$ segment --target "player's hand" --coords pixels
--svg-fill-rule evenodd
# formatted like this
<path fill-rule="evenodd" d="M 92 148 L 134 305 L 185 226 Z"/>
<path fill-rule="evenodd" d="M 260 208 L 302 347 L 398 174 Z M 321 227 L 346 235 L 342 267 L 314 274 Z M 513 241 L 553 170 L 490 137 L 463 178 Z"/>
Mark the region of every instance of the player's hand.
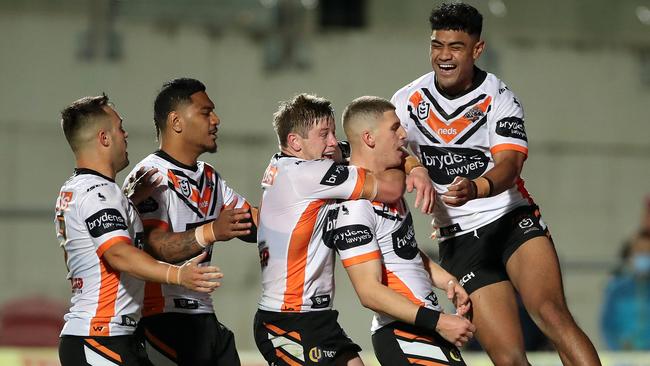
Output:
<path fill-rule="evenodd" d="M 436 193 L 433 184 L 428 174 L 428 170 L 423 167 L 416 167 L 406 176 L 406 190 L 410 193 L 415 189 L 416 191 L 415 208 L 420 208 L 423 214 L 432 214 L 435 203 Z"/>
<path fill-rule="evenodd" d="M 158 168 L 151 168 L 147 169 L 143 166 L 133 175 L 129 179 L 127 184 L 124 189 L 124 194 L 128 196 L 131 201 L 136 205 L 140 203 L 153 194 L 156 189 L 166 189 L 166 186 L 160 184 L 164 177 L 160 175 L 153 180 L 152 177 L 158 172 Z"/>
<path fill-rule="evenodd" d="M 476 329 L 474 325 L 467 319 L 458 315 L 445 314 L 441 313 L 437 325 L 436 330 L 442 337 L 456 346 L 461 347 L 472 338 Z"/>
<path fill-rule="evenodd" d="M 180 284 L 181 285 L 187 288 L 198 292 L 209 293 L 220 287 L 221 283 L 215 280 L 223 278 L 223 274 L 217 266 L 198 266 L 198 264 L 206 258 L 208 252 L 202 252 L 202 253 L 188 261 L 180 267 L 178 275 Z"/>
<path fill-rule="evenodd" d="M 234 199 L 232 203 L 224 208 L 216 219 L 212 223 L 212 228 L 216 241 L 226 241 L 239 236 L 244 236 L 250 234 L 250 229 L 252 225 L 250 221 L 251 216 L 248 208 L 235 208 L 238 199 Z M 240 222 L 245 220 L 248 222 Z"/>
<path fill-rule="evenodd" d="M 451 184 L 447 187 L 448 191 L 442 194 L 442 201 L 451 206 L 456 207 L 464 205 L 468 201 L 477 198 L 476 186 L 468 178 L 462 177 L 457 176 Z"/>
<path fill-rule="evenodd" d="M 468 313 L 471 307 L 471 302 L 469 296 L 463 287 L 459 284 L 458 280 L 454 278 L 448 281 L 446 291 L 449 301 L 453 303 L 456 308 L 456 314 L 462 316 Z"/>

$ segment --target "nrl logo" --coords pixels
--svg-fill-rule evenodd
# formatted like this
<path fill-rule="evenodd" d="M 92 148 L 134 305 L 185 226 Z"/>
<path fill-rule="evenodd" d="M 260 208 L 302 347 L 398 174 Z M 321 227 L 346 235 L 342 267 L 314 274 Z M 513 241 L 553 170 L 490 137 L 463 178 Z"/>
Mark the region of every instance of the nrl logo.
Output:
<path fill-rule="evenodd" d="M 467 112 L 464 116 L 467 119 L 473 122 L 475 122 L 484 116 L 484 112 L 480 109 L 475 106 Z"/>
<path fill-rule="evenodd" d="M 191 195 L 191 189 L 190 185 L 188 181 L 184 179 L 179 179 L 179 186 L 180 184 L 181 193 L 185 196 L 189 198 Z"/>
<path fill-rule="evenodd" d="M 429 105 L 428 103 L 424 101 L 420 101 L 420 102 L 417 107 L 417 115 L 420 120 L 423 120 L 427 118 L 429 114 Z"/>

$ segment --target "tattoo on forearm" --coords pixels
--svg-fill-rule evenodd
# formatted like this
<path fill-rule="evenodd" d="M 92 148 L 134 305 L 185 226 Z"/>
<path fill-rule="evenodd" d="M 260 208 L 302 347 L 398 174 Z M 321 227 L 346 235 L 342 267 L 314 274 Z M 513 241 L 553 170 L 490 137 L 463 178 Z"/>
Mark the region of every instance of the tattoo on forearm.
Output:
<path fill-rule="evenodd" d="M 169 232 L 161 232 L 151 235 L 150 241 L 155 250 L 158 259 L 171 263 L 179 262 L 185 260 L 194 256 L 201 252 L 202 248 L 197 243 L 195 237 L 194 230 L 190 230 L 188 231 L 179 233 Z"/>

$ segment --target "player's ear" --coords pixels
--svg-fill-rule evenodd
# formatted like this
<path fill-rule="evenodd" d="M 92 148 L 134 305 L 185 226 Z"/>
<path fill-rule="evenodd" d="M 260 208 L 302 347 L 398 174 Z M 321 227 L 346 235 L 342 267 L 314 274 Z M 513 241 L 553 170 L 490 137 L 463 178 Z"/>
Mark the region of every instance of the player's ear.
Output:
<path fill-rule="evenodd" d="M 365 145 L 371 148 L 374 148 L 375 144 L 376 144 L 375 137 L 372 132 L 373 131 L 365 130 L 361 132 L 361 139 Z"/>
<path fill-rule="evenodd" d="M 303 141 L 299 134 L 295 133 L 289 133 L 287 136 L 287 144 L 290 149 L 297 152 L 302 150 L 302 145 Z"/>
<path fill-rule="evenodd" d="M 473 52 L 473 57 L 474 61 L 478 60 L 482 53 L 484 49 L 485 45 L 485 43 L 483 39 L 479 39 L 479 41 L 474 45 Z"/>
<path fill-rule="evenodd" d="M 180 114 L 176 111 L 172 111 L 168 114 L 167 121 L 167 125 L 174 131 L 178 133 L 181 133 L 183 129 Z"/>
<path fill-rule="evenodd" d="M 106 147 L 110 146 L 111 139 L 110 135 L 104 128 L 100 128 L 97 133 L 97 136 L 99 141 L 102 146 Z"/>

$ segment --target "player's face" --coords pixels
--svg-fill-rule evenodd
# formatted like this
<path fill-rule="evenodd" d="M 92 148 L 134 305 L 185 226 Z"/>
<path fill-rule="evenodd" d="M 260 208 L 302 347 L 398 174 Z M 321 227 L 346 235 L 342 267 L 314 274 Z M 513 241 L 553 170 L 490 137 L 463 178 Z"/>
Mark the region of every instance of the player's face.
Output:
<path fill-rule="evenodd" d="M 484 46 L 484 42 L 480 40 L 478 36 L 473 36 L 463 31 L 441 30 L 434 30 L 431 35 L 430 52 L 431 64 L 436 76 L 436 80 L 439 86 L 447 93 L 453 95 L 458 94 L 467 89 L 472 85 L 474 71 L 473 69 L 475 61 L 480 57 Z"/>
<path fill-rule="evenodd" d="M 337 141 L 335 133 L 335 123 L 332 117 L 327 117 L 320 120 L 312 126 L 307 135 L 307 138 L 301 138 L 301 146 L 300 157 L 307 160 L 311 160 L 325 158 L 333 159 L 336 151 Z"/>
<path fill-rule="evenodd" d="M 386 168 L 393 168 L 401 165 L 405 154 L 401 149 L 406 144 L 406 132 L 400 123 L 400 121 L 394 110 L 384 112 L 381 119 L 377 122 L 377 126 L 375 132 L 375 153 L 377 160 Z"/>
<path fill-rule="evenodd" d="M 112 140 L 112 161 L 117 172 L 118 172 L 127 167 L 129 163 L 127 148 L 128 142 L 127 144 L 128 133 L 123 126 L 123 120 L 113 108 L 109 106 L 105 106 L 104 109 L 108 114 L 110 119 L 111 129 L 110 133 Z"/>
<path fill-rule="evenodd" d="M 220 120 L 214 111 L 214 104 L 205 92 L 201 91 L 191 95 L 191 103 L 179 109 L 179 113 L 185 123 L 183 129 L 184 141 L 188 144 L 196 148 L 199 154 L 205 152 L 209 152 L 213 153 L 217 151 L 217 145 L 216 141 Z"/>

